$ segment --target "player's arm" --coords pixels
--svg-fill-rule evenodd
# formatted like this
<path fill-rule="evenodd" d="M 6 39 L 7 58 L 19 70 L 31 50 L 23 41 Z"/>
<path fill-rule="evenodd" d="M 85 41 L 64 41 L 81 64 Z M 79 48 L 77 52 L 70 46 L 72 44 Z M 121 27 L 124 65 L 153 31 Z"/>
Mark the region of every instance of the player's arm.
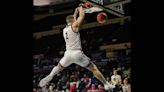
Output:
<path fill-rule="evenodd" d="M 72 24 L 73 30 L 74 32 L 78 32 L 78 29 L 79 27 L 82 23 L 84 19 L 85 15 L 84 11 L 82 7 L 79 7 L 78 9 L 79 13 L 79 17 L 77 19 L 73 24 L 73 26 Z"/>
<path fill-rule="evenodd" d="M 76 8 L 74 14 L 73 15 L 75 19 L 76 19 L 76 18 L 78 14 L 78 8 Z"/>

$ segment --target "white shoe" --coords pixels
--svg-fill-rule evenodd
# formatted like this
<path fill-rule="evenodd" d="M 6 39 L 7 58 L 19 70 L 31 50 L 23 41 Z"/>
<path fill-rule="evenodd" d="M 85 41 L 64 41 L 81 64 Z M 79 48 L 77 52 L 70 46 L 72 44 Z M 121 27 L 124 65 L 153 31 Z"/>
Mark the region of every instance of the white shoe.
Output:
<path fill-rule="evenodd" d="M 107 90 L 115 88 L 114 85 L 112 85 L 108 83 L 105 85 L 104 84 L 104 89 Z"/>
<path fill-rule="evenodd" d="M 46 85 L 46 84 L 52 80 L 52 77 L 48 75 L 49 76 L 47 76 L 40 81 L 39 86 L 42 87 Z"/>
<path fill-rule="evenodd" d="M 110 85 L 104 85 L 104 89 L 107 90 L 111 89 L 110 88 Z"/>

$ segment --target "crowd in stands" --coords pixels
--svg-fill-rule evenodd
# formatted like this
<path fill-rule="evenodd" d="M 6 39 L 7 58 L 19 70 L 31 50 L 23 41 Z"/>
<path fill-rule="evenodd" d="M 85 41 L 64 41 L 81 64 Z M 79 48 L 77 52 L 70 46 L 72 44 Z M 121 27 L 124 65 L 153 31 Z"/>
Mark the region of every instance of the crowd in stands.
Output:
<path fill-rule="evenodd" d="M 38 58 L 33 60 L 35 61 L 34 66 L 36 67 L 38 66 L 39 68 L 34 70 L 33 83 L 33 92 L 106 92 L 104 89 L 103 85 L 100 81 L 95 78 L 91 72 L 84 68 L 74 64 L 71 65 L 55 76 L 52 81 L 42 88 L 39 87 L 39 81 L 43 78 L 48 75 L 51 70 L 53 66 L 53 65 L 57 65 L 57 64 L 60 59 L 61 58 L 44 58 L 42 55 L 42 58 L 38 59 Z M 131 71 L 129 55 L 125 55 L 125 56 L 121 54 L 120 56 L 114 57 L 109 59 L 101 60 L 106 63 L 100 63 L 102 64 L 97 63 L 98 61 L 99 60 L 92 61 L 96 64 L 100 64 L 98 66 L 98 69 L 102 72 L 105 77 L 109 82 L 111 85 L 111 89 L 107 92 L 131 92 L 131 81 L 130 83 L 131 77 Z M 49 65 L 48 66 L 47 70 L 42 68 L 47 65 Z M 41 71 L 39 73 L 39 70 L 43 70 Z M 39 64 L 38 62 L 39 60 L 40 62 Z M 38 72 L 34 72 L 37 71 L 38 69 Z"/>
<path fill-rule="evenodd" d="M 40 88 L 38 84 L 40 80 L 41 79 L 47 75 L 45 75 L 40 74 L 36 75 L 33 81 L 33 88 L 34 86 L 33 92 L 105 92 L 104 88 L 102 83 L 95 78 L 90 72 L 85 69 L 81 67 L 75 66 L 74 68 L 72 65 L 72 69 L 66 69 L 61 73 L 54 77 L 52 81 L 44 87 L 42 88 Z M 108 80 L 111 85 L 111 90 L 107 91 L 110 92 L 131 92 L 130 78 L 130 66 L 128 69 L 124 69 L 120 71 L 119 69 L 119 72 L 117 67 L 117 69 L 113 68 L 113 72 L 105 73 L 106 72 L 110 71 L 102 67 L 99 67 L 99 69 L 105 76 L 107 80 Z M 123 73 L 126 71 L 128 71 L 128 73 Z"/>

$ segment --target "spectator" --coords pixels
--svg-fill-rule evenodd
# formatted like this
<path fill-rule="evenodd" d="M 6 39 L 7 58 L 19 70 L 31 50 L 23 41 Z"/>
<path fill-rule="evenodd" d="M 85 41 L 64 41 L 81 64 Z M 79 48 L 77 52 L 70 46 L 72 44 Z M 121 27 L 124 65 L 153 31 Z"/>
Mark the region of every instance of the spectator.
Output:
<path fill-rule="evenodd" d="M 61 85 L 63 89 L 66 89 L 66 83 L 69 79 L 69 74 L 68 73 L 64 73 L 64 74 L 61 79 Z"/>
<path fill-rule="evenodd" d="M 98 92 L 105 92 L 105 91 L 104 87 L 100 84 L 98 86 Z"/>
<path fill-rule="evenodd" d="M 117 92 L 122 90 L 121 81 L 121 76 L 117 74 L 117 70 L 115 68 L 113 71 L 113 75 L 111 77 L 111 81 L 113 85 L 114 83 L 115 89 L 114 87 L 114 92 Z"/>
<path fill-rule="evenodd" d="M 70 92 L 75 92 L 76 88 L 76 82 L 71 82 L 70 85 Z"/>
<path fill-rule="evenodd" d="M 131 69 L 129 68 L 130 69 L 125 68 L 125 70 L 123 72 L 122 77 L 125 78 L 130 78 L 130 73 Z"/>
<path fill-rule="evenodd" d="M 70 76 L 71 79 L 72 77 L 72 80 L 75 76 L 75 72 L 72 72 Z"/>
<path fill-rule="evenodd" d="M 79 92 L 86 92 L 85 85 L 84 81 L 82 79 L 79 84 L 79 88 L 78 86 Z"/>
<path fill-rule="evenodd" d="M 37 92 L 37 89 L 35 88 L 33 88 L 33 92 Z"/>
<path fill-rule="evenodd" d="M 117 70 L 113 70 L 113 75 L 111 77 L 111 82 L 115 85 L 121 84 L 121 76 L 117 74 Z"/>
<path fill-rule="evenodd" d="M 87 92 L 98 92 L 98 90 L 95 85 L 96 84 L 92 84 L 91 86 L 92 87 L 88 89 Z"/>
<path fill-rule="evenodd" d="M 79 78 L 79 74 L 81 74 L 79 72 L 75 72 L 75 77 L 76 79 Z"/>
<path fill-rule="evenodd" d="M 53 83 L 51 83 L 49 87 L 49 92 L 54 92 Z"/>
<path fill-rule="evenodd" d="M 79 92 L 80 80 L 80 78 L 75 78 L 77 79 L 76 82 L 76 91 Z"/>
<path fill-rule="evenodd" d="M 57 83 L 58 90 L 62 90 L 63 89 L 62 86 L 61 81 L 60 79 Z"/>
<path fill-rule="evenodd" d="M 37 92 L 42 92 L 42 88 L 38 87 L 37 90 Z"/>
<path fill-rule="evenodd" d="M 90 78 L 85 74 L 84 74 L 82 79 L 80 80 L 83 81 L 84 81 L 85 87 L 86 89 L 90 87 L 91 83 L 91 78 Z"/>
<path fill-rule="evenodd" d="M 70 83 L 69 80 L 67 80 L 65 88 L 66 88 L 66 92 L 69 92 L 70 87 Z"/>
<path fill-rule="evenodd" d="M 76 86 L 77 80 L 75 78 L 71 80 L 73 81 L 70 82 L 70 92 L 75 92 L 76 90 Z"/>
<path fill-rule="evenodd" d="M 48 92 L 48 85 L 47 85 L 42 88 L 42 92 Z"/>
<path fill-rule="evenodd" d="M 60 89 L 58 85 L 54 92 L 60 92 Z"/>
<path fill-rule="evenodd" d="M 131 86 L 129 82 L 128 83 L 128 78 L 126 78 L 123 80 L 122 89 L 123 87 L 123 92 L 131 92 Z"/>

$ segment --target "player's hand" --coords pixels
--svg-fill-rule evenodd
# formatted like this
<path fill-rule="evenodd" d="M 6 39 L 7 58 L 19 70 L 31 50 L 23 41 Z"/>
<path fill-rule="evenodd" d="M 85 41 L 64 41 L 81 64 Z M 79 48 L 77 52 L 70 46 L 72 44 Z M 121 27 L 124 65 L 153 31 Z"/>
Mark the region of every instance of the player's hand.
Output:
<path fill-rule="evenodd" d="M 83 11 L 84 11 L 83 7 L 81 6 L 79 7 L 78 8 L 78 12 Z"/>
<path fill-rule="evenodd" d="M 77 8 L 79 9 L 77 10 L 82 10 L 84 8 L 81 6 Z"/>
<path fill-rule="evenodd" d="M 76 20 L 77 15 L 79 11 L 78 12 L 78 8 L 76 8 L 74 14 L 73 15 L 75 18 Z"/>

